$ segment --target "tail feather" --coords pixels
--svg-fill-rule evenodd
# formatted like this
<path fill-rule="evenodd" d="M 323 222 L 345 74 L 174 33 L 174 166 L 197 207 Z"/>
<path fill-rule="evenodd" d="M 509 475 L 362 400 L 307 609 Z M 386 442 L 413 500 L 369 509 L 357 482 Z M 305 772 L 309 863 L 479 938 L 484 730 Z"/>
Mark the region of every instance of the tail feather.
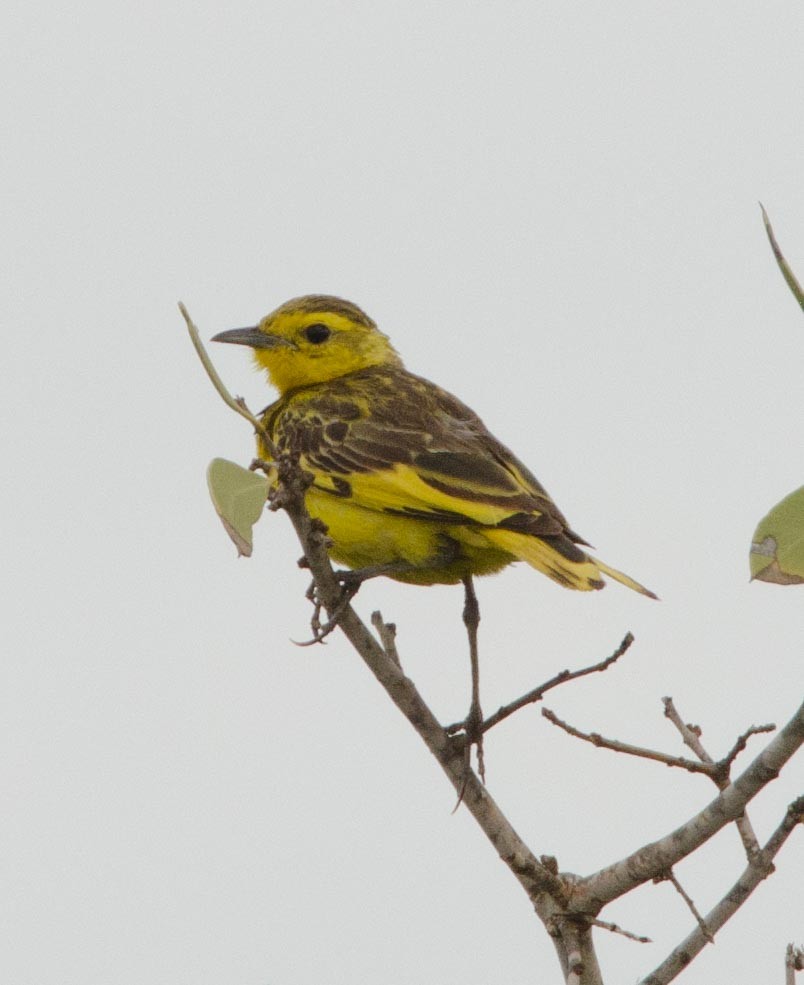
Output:
<path fill-rule="evenodd" d="M 658 596 L 634 579 L 622 572 L 604 563 L 598 559 L 591 557 L 590 558 L 602 573 L 631 589 L 652 599 L 658 600 Z"/>
<path fill-rule="evenodd" d="M 564 544 L 557 538 L 553 538 L 556 547 L 546 539 L 531 535 L 499 528 L 484 531 L 485 536 L 498 547 L 508 552 L 518 559 L 526 562 L 561 585 L 572 589 L 584 591 L 598 590 L 604 587 L 603 574 L 635 591 L 652 598 L 658 598 L 655 594 L 627 575 L 584 552 L 569 540 Z M 556 546 L 564 547 L 565 552 L 560 551 Z"/>

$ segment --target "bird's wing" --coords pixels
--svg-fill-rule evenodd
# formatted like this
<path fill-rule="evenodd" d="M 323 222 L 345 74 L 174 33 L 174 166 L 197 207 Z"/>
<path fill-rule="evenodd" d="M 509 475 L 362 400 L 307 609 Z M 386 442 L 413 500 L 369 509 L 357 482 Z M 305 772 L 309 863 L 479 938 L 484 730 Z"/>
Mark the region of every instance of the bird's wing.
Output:
<path fill-rule="evenodd" d="M 301 391 L 275 405 L 269 425 L 280 447 L 299 452 L 301 466 L 314 474 L 316 488 L 347 498 L 366 508 L 425 519 L 494 526 L 542 537 L 560 535 L 582 544 L 542 486 L 516 457 L 493 437 L 476 414 L 450 394 L 431 383 L 401 370 L 375 369 Z"/>

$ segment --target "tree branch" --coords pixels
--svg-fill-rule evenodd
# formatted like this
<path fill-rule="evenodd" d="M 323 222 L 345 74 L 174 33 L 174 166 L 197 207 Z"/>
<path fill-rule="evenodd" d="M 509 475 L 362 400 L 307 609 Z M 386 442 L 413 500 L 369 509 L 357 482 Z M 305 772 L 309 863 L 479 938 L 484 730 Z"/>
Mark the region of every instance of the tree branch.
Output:
<path fill-rule="evenodd" d="M 714 943 L 714 938 L 692 899 L 683 888 L 672 870 L 655 878 L 654 882 L 668 881 L 672 885 L 683 900 L 692 914 L 707 942 Z"/>
<path fill-rule="evenodd" d="M 392 623 L 385 623 L 380 612 L 375 610 L 371 617 L 371 621 L 380 638 L 380 640 L 387 656 L 401 669 L 401 663 L 396 645 L 396 626 Z"/>
<path fill-rule="evenodd" d="M 605 921 L 598 918 L 595 918 L 590 921 L 591 925 L 625 937 L 630 940 L 640 943 L 653 943 L 652 939 L 643 935 L 638 935 L 625 929 L 614 923 L 609 921 Z"/>
<path fill-rule="evenodd" d="M 795 985 L 795 973 L 804 969 L 804 948 L 798 947 L 789 942 L 786 949 L 785 962 L 786 976 L 784 985 Z"/>
<path fill-rule="evenodd" d="M 704 748 L 700 740 L 701 731 L 700 727 L 685 723 L 675 707 L 672 697 L 667 696 L 662 699 L 665 716 L 675 725 L 681 736 L 683 741 L 698 757 L 702 762 L 715 763 Z"/>
<path fill-rule="evenodd" d="M 714 761 L 700 742 L 700 729 L 684 723 L 676 708 L 671 697 L 663 697 L 663 702 L 666 716 L 678 730 L 684 743 L 704 762 L 714 765 Z M 747 814 L 745 812 L 734 820 L 749 862 L 759 851 L 759 843 Z M 722 763 L 728 762 L 725 772 L 712 775 L 712 779 L 721 791 L 729 785 L 729 769 L 734 757 L 730 754 Z M 747 738 L 752 730 L 748 730 L 736 743 L 734 749 L 738 751 L 740 741 Z M 771 726 L 762 726 L 761 731 L 771 731 Z"/>
<path fill-rule="evenodd" d="M 783 820 L 757 855 L 751 859 L 740 877 L 720 901 L 702 920 L 712 936 L 732 917 L 761 882 L 774 871 L 773 860 L 796 826 L 804 822 L 804 796 L 790 805 Z M 700 925 L 683 941 L 673 951 L 654 971 L 640 981 L 639 985 L 668 985 L 700 952 L 709 943 Z"/>
<path fill-rule="evenodd" d="M 746 748 L 748 739 L 753 735 L 774 732 L 776 727 L 773 723 L 757 726 L 751 726 L 740 735 L 727 755 L 721 760 L 716 765 L 720 768 L 728 775 L 731 766 L 739 754 Z"/>
<path fill-rule="evenodd" d="M 538 702 L 548 691 L 564 683 L 598 672 L 602 672 L 606 670 L 622 657 L 634 642 L 634 637 L 629 631 L 615 651 L 608 657 L 596 663 L 575 671 L 563 670 L 550 679 L 509 704 L 501 707 L 498 711 L 485 720 L 482 726 L 482 733 L 486 732 L 520 709 L 530 704 Z M 465 723 L 461 722 L 447 727 L 447 731 L 451 733 L 463 727 Z"/>
<path fill-rule="evenodd" d="M 791 719 L 736 780 L 729 784 L 710 804 L 684 824 L 661 839 L 642 847 L 626 858 L 580 881 L 575 894 L 587 895 L 590 911 L 596 914 L 601 907 L 646 881 L 666 871 L 705 842 L 724 826 L 743 813 L 747 804 L 761 789 L 778 776 L 780 770 L 804 743 L 804 702 Z"/>
<path fill-rule="evenodd" d="M 276 456 L 276 449 L 262 422 L 249 411 L 242 398 L 235 398 L 231 395 L 217 372 L 201 342 L 198 330 L 183 303 L 179 301 L 178 306 L 185 321 L 192 343 L 201 362 L 208 376 L 214 387 L 224 401 L 230 408 L 250 422 L 274 457 Z"/>
<path fill-rule="evenodd" d="M 398 662 L 373 636 L 349 603 L 343 605 L 342 586 L 338 583 L 327 554 L 324 536 L 306 512 L 304 505 L 305 482 L 296 463 L 280 458 L 278 466 L 282 508 L 287 512 L 299 538 L 316 584 L 320 601 L 329 614 L 339 610 L 338 627 L 349 640 L 397 707 L 413 726 L 436 759 L 458 793 L 463 790 L 463 802 L 505 863 L 525 890 L 543 921 L 551 919 L 567 903 L 567 890 L 563 880 L 543 865 L 528 848 L 502 813 L 491 796 L 472 770 L 467 776 L 463 751 L 464 739 L 450 737 L 431 712 L 411 680 L 404 675 Z M 386 634 L 385 647 L 390 642 Z"/>
<path fill-rule="evenodd" d="M 593 945 L 590 925 L 582 921 L 562 919 L 560 923 L 560 936 L 566 953 L 565 976 L 566 985 L 603 985 L 602 974 Z"/>
<path fill-rule="evenodd" d="M 764 206 L 760 203 L 763 221 L 769 241 L 777 263 L 784 278 L 799 305 L 804 311 L 804 290 L 797 280 L 790 266 L 786 260 L 778 244 L 768 216 Z"/>
<path fill-rule="evenodd" d="M 563 721 L 549 709 L 543 707 L 542 715 L 553 724 L 559 727 L 572 736 L 581 739 L 599 747 L 641 758 L 649 759 L 668 766 L 682 768 L 690 772 L 702 773 L 711 776 L 714 767 L 708 764 L 697 762 L 680 757 L 673 756 L 657 751 L 629 744 L 618 740 L 608 739 L 598 733 L 585 733 Z"/>

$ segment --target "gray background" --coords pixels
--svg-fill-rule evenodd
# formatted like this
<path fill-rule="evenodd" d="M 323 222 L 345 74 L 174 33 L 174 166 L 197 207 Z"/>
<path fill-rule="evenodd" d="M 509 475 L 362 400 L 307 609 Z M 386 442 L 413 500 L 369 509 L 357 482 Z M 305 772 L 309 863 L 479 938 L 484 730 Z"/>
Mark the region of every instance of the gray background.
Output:
<path fill-rule="evenodd" d="M 748 583 L 747 550 L 756 521 L 803 480 L 801 406 L 804 324 L 766 245 L 756 200 L 765 201 L 790 260 L 804 276 L 803 8 L 797 3 L 314 3 L 6 4 L 0 36 L 4 133 L 2 157 L 3 504 L 2 677 L 2 980 L 13 984 L 310 985 L 559 981 L 553 949 L 515 883 L 484 840 L 417 739 L 340 637 L 312 650 L 291 645 L 308 634 L 307 580 L 285 517 L 268 515 L 258 528 L 254 558 L 238 561 L 206 498 L 204 468 L 214 455 L 249 461 L 250 428 L 218 402 L 191 350 L 175 302 L 183 298 L 205 334 L 253 322 L 284 299 L 306 292 L 334 292 L 360 303 L 390 336 L 410 367 L 460 394 L 530 466 L 600 555 L 658 591 L 658 605 L 614 585 L 593 597 L 564 591 L 523 565 L 480 583 L 483 700 L 488 711 L 555 673 L 606 656 L 629 628 L 638 641 L 621 667 L 552 696 L 547 704 L 578 726 L 681 752 L 659 700 L 670 693 L 718 756 L 749 723 L 787 720 L 801 697 L 802 591 Z M 712 798 L 707 781 L 577 744 L 526 710 L 487 739 L 489 787 L 535 852 L 556 854 L 563 869 L 589 873 L 667 831 Z M 459 590 L 376 583 L 362 590 L 357 607 L 397 621 L 403 663 L 443 721 L 466 713 L 469 677 Z M 801 936 L 801 833 L 784 848 L 776 873 L 682 980 L 686 983 L 781 981 L 784 944 Z M 610 982 L 634 982 L 691 928 L 691 917 L 664 884 L 637 891 L 604 914 L 657 944 L 598 936 Z M 732 829 L 677 874 L 705 911 L 744 866 Z M 274 398 L 241 349 L 214 349 L 223 377 L 257 409 Z M 800 762 L 770 788 L 751 814 L 764 839 L 802 785 Z"/>

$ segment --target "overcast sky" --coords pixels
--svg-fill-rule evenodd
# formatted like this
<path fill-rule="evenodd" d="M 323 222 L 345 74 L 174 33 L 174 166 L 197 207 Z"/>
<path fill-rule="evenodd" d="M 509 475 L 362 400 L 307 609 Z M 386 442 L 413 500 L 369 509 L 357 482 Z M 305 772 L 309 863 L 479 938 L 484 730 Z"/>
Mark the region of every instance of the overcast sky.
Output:
<path fill-rule="evenodd" d="M 410 368 L 457 392 L 530 467 L 601 556 L 657 591 L 659 604 L 614 585 L 593 596 L 565 591 L 523 565 L 480 583 L 482 696 L 488 712 L 556 673 L 607 656 L 630 628 L 638 640 L 621 666 L 553 694 L 547 704 L 579 727 L 681 753 L 659 699 L 669 693 L 718 757 L 750 723 L 786 722 L 801 699 L 804 590 L 749 583 L 747 553 L 755 523 L 803 480 L 804 321 L 775 266 L 759 219 L 762 199 L 792 265 L 804 276 L 804 10 L 799 3 L 338 2 L 25 4 L 11 0 L 1 15 L 3 330 L 3 600 L 0 977 L 13 985 L 479 985 L 559 982 L 555 952 L 518 886 L 501 864 L 420 742 L 341 638 L 307 650 L 306 580 L 286 517 L 270 514 L 257 527 L 254 557 L 238 560 L 207 499 L 204 469 L 214 455 L 249 462 L 252 434 L 210 388 L 191 349 L 175 303 L 184 300 L 205 336 L 255 320 L 298 293 L 331 292 L 358 302 L 390 336 Z M 714 796 L 705 780 L 578 744 L 528 709 L 493 732 L 485 743 L 489 789 L 536 854 L 556 855 L 562 869 L 588 874 L 670 830 Z M 356 608 L 397 621 L 402 664 L 444 722 L 464 716 L 470 675 L 458 588 L 416 588 L 382 581 L 364 587 Z M 681 980 L 686 984 L 782 982 L 785 944 L 802 938 L 802 832 L 778 856 L 778 869 Z M 597 936 L 607 983 L 630 983 L 649 971 L 693 926 L 682 903 L 667 884 L 641 889 L 603 914 L 655 944 Z M 702 911 L 713 905 L 745 864 L 733 828 L 676 872 Z M 275 397 L 236 346 L 213 351 L 227 383 L 257 410 Z M 801 756 L 750 810 L 763 841 L 802 785 Z"/>

